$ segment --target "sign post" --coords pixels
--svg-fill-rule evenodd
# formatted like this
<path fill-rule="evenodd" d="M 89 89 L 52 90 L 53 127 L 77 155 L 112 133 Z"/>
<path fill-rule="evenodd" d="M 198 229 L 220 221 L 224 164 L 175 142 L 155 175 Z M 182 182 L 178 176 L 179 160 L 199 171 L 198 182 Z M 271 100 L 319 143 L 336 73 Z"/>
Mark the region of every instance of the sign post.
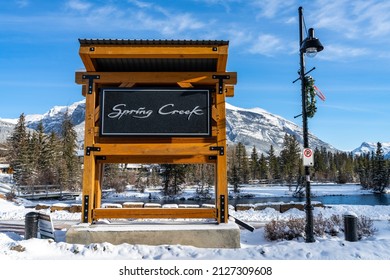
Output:
<path fill-rule="evenodd" d="M 85 71 L 76 72 L 76 83 L 82 84 L 82 93 L 86 99 L 83 184 L 82 199 L 82 223 L 91 223 L 99 219 L 114 218 L 175 218 L 214 219 L 219 223 L 228 223 L 228 210 L 226 122 L 226 97 L 234 97 L 234 86 L 237 82 L 237 72 L 226 72 L 228 52 L 228 41 L 209 40 L 205 41 L 183 40 L 122 40 L 80 39 L 79 53 L 85 67 Z M 105 164 L 122 164 L 125 163 L 158 164 L 213 164 L 215 168 L 215 208 L 183 209 L 168 209 L 134 208 L 110 209 L 101 207 L 103 173 Z"/>

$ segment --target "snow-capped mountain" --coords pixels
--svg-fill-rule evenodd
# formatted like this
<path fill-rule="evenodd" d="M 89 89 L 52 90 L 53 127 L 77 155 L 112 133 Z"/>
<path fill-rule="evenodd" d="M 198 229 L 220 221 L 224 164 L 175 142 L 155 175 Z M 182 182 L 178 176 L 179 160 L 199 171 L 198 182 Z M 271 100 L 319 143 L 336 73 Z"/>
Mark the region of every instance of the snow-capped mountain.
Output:
<path fill-rule="evenodd" d="M 355 155 L 360 155 L 369 153 L 374 152 L 374 154 L 377 148 L 377 142 L 363 142 L 360 147 L 356 148 L 351 152 Z M 381 143 L 385 159 L 386 158 L 390 158 L 390 142 L 384 142 L 386 143 Z"/>
<path fill-rule="evenodd" d="M 76 126 L 84 122 L 85 116 L 85 100 L 76 102 L 69 106 L 56 106 L 51 109 L 43 115 L 26 115 L 26 126 L 32 129 L 36 129 L 41 121 L 45 129 L 45 132 L 49 132 L 53 131 L 57 133 L 61 132 L 61 126 L 64 115 L 68 113 L 71 119 L 72 123 Z"/>
<path fill-rule="evenodd" d="M 282 149 L 283 141 L 285 134 L 294 135 L 298 142 L 303 145 L 303 141 L 302 128 L 290 121 L 259 108 L 249 109 L 243 109 L 227 104 L 226 108 L 227 120 L 227 133 L 228 141 L 235 143 L 242 142 L 247 148 L 252 149 L 254 145 L 258 151 L 266 154 L 269 150 L 272 144 L 276 152 L 278 152 Z M 316 147 L 324 147 L 330 151 L 336 151 L 337 149 L 313 135 L 309 133 L 309 144 L 312 149 Z"/>
<path fill-rule="evenodd" d="M 247 147 L 249 153 L 255 145 L 258 152 L 267 154 L 272 144 L 276 152 L 280 151 L 282 147 L 284 135 L 287 134 L 294 135 L 299 142 L 303 144 L 302 129 L 298 125 L 279 116 L 270 113 L 260 108 L 250 109 L 244 109 L 227 104 L 226 109 L 227 127 L 227 136 L 229 144 L 241 142 Z M 69 114 L 77 132 L 80 144 L 82 144 L 84 135 L 85 100 L 75 103 L 69 106 L 56 106 L 42 115 L 26 115 L 26 126 L 32 129 L 36 129 L 39 123 L 42 122 L 46 132 L 54 131 L 58 133 L 61 128 L 62 118 L 66 112 Z M 12 131 L 13 127 L 17 120 L 9 120 L 0 122 L 0 142 L 3 142 Z M 329 144 L 324 142 L 313 135 L 309 134 L 310 147 L 314 148 L 322 146 L 327 148 L 331 152 L 337 150 Z"/>

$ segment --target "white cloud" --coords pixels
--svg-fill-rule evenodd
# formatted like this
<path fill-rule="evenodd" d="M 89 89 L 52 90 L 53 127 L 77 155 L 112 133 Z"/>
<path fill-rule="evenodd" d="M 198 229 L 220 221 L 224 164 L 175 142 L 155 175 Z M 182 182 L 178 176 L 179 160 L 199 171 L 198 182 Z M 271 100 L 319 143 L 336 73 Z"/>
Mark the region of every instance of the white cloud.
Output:
<path fill-rule="evenodd" d="M 18 7 L 23 8 L 29 6 L 29 4 L 30 4 L 28 0 L 16 0 L 16 3 Z"/>
<path fill-rule="evenodd" d="M 138 7 L 139 8 L 148 8 L 152 6 L 152 4 L 148 2 L 137 0 L 128 0 L 128 3 L 132 4 Z"/>
<path fill-rule="evenodd" d="M 338 33 L 342 33 L 344 37 L 352 39 L 362 38 L 363 35 L 371 38 L 376 38 L 390 34 L 390 2 L 386 1 L 375 1 L 359 0 L 355 1 L 343 0 L 334 1 L 322 0 L 318 0 L 315 5 L 316 26 L 322 28 L 326 28 Z"/>
<path fill-rule="evenodd" d="M 70 0 L 66 3 L 66 7 L 71 9 L 74 10 L 81 12 L 85 11 L 91 8 L 92 4 L 85 1 L 79 0 Z"/>
<path fill-rule="evenodd" d="M 263 34 L 258 37 L 255 41 L 252 46 L 249 50 L 250 53 L 255 54 L 259 54 L 267 56 L 273 56 L 278 53 L 280 53 L 283 49 L 283 45 L 284 45 L 281 40 L 277 37 L 273 35 L 265 34 Z"/>
<path fill-rule="evenodd" d="M 140 27 L 145 30 L 151 30 L 159 32 L 163 35 L 176 36 L 183 34 L 187 31 L 191 31 L 198 30 L 204 27 L 205 25 L 204 23 L 195 19 L 192 15 L 187 13 L 183 14 L 179 14 L 175 15 L 173 14 L 161 17 L 157 17 L 148 15 L 142 12 L 138 12 L 134 19 L 138 22 Z"/>
<path fill-rule="evenodd" d="M 295 0 L 253 0 L 252 3 L 253 6 L 260 9 L 259 16 L 262 17 L 269 18 L 273 18 L 277 15 L 281 14 L 286 8 L 289 8 L 295 5 Z"/>
<path fill-rule="evenodd" d="M 366 56 L 370 54 L 370 50 L 369 50 L 365 48 L 358 48 L 348 47 L 344 45 L 337 45 L 334 44 L 330 45 L 326 45 L 323 54 L 322 53 L 317 57 L 324 60 L 339 61 L 345 61 L 350 59 L 353 58 L 364 56 Z"/>

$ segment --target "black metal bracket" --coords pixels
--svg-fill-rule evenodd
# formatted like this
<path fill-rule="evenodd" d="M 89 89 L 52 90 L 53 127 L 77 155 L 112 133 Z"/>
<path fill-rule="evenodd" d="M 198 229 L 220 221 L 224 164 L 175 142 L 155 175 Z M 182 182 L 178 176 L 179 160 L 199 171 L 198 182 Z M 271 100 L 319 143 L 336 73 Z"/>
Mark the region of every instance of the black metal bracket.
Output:
<path fill-rule="evenodd" d="M 87 146 L 86 149 L 86 155 L 89 156 L 90 156 L 92 150 L 93 151 L 99 151 L 97 152 L 101 151 L 101 148 L 99 147 Z"/>
<path fill-rule="evenodd" d="M 84 79 L 88 79 L 88 94 L 92 94 L 93 89 L 93 85 L 94 79 L 100 79 L 100 75 L 83 75 L 82 78 Z"/>
<path fill-rule="evenodd" d="M 83 221 L 85 223 L 89 222 L 88 221 L 89 209 L 88 211 L 89 205 L 89 195 L 85 195 L 84 198 L 84 204 Z"/>
<path fill-rule="evenodd" d="M 219 82 L 218 88 L 219 88 L 218 92 L 219 94 L 223 94 L 223 80 L 226 79 L 230 79 L 230 75 L 213 75 L 212 78 L 214 79 L 218 79 L 218 84 Z"/>
<path fill-rule="evenodd" d="M 225 221 L 225 195 L 220 195 L 220 221 Z"/>
<path fill-rule="evenodd" d="M 224 155 L 224 147 L 220 146 L 214 146 L 210 147 L 210 150 L 215 151 L 215 150 L 219 151 L 219 155 L 222 155 L 220 156 Z"/>
<path fill-rule="evenodd" d="M 208 159 L 211 160 L 217 160 L 217 156 L 209 156 Z"/>
<path fill-rule="evenodd" d="M 96 156 L 96 160 L 106 160 L 106 156 Z"/>

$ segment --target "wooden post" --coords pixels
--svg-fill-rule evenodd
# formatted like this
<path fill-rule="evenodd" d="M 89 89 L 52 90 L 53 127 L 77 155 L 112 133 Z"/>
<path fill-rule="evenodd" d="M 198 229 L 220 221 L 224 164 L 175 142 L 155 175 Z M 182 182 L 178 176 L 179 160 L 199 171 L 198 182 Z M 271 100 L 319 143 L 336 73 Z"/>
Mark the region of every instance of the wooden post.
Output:
<path fill-rule="evenodd" d="M 218 208 L 218 223 L 227 223 L 228 219 L 228 199 L 227 176 L 227 158 L 226 135 L 225 96 L 225 93 L 219 94 L 217 90 L 216 97 L 217 123 L 218 130 L 217 137 L 217 146 L 223 149 L 223 153 L 221 153 L 217 156 L 216 189 L 216 201 Z M 219 87 L 217 84 L 217 89 Z"/>
<path fill-rule="evenodd" d="M 102 163 L 96 163 L 95 177 L 94 194 L 94 208 L 100 208 L 101 206 L 102 185 L 103 181 L 104 169 L 104 164 Z"/>
<path fill-rule="evenodd" d="M 87 147 L 93 147 L 95 142 L 94 138 L 94 134 L 95 120 L 94 113 L 96 98 L 96 93 L 95 86 L 93 86 L 92 93 L 87 93 L 86 96 L 85 128 L 84 150 L 84 161 L 83 180 L 82 203 L 82 223 L 92 223 L 92 211 L 94 207 L 95 201 L 95 178 L 96 163 L 95 158 L 92 151 L 88 156 L 86 152 Z"/>

